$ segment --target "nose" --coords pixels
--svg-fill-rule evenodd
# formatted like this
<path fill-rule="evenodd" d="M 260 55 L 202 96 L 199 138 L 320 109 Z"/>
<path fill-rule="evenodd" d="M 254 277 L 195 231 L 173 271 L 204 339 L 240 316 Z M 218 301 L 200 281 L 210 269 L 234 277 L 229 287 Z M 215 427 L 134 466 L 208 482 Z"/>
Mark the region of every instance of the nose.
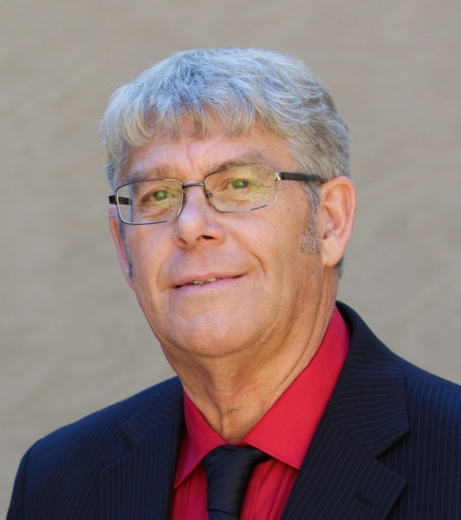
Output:
<path fill-rule="evenodd" d="M 182 210 L 176 220 L 175 239 L 178 245 L 182 247 L 195 246 L 206 242 L 221 243 L 224 238 L 224 231 L 219 222 L 221 218 L 219 213 L 211 205 L 205 191 L 205 186 L 203 182 L 189 183 L 183 185 L 184 193 L 184 198 Z M 190 188 L 201 188 L 199 189 L 188 189 Z"/>

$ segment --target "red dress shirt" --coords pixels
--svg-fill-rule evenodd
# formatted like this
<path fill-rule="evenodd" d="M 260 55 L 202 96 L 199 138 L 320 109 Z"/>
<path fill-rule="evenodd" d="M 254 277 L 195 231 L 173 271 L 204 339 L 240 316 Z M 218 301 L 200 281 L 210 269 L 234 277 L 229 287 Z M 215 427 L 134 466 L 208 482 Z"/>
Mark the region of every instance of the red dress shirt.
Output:
<path fill-rule="evenodd" d="M 335 309 L 322 343 L 311 362 L 239 444 L 257 447 L 270 455 L 272 459 L 258 465 L 252 474 L 243 505 L 241 520 L 279 520 L 315 432 L 331 396 L 346 358 L 350 340 L 349 331 L 339 311 Z M 204 417 L 185 394 L 184 405 L 186 427 L 180 448 L 178 463 L 175 476 L 172 520 L 207 520 L 207 485 L 202 460 L 211 450 L 228 442 L 211 428 Z"/>

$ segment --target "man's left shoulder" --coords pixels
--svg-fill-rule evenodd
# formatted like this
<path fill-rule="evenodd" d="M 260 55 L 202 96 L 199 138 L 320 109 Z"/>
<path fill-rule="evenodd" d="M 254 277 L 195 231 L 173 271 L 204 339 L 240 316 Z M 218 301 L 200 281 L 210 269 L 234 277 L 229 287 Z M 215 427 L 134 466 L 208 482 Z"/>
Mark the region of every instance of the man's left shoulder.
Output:
<path fill-rule="evenodd" d="M 406 399 L 408 408 L 410 422 L 418 421 L 421 423 L 424 421 L 434 425 L 436 421 L 440 421 L 448 427 L 455 426 L 459 429 L 461 428 L 461 386 L 455 383 L 428 372 L 416 366 L 395 354 L 393 354 L 398 363 L 402 368 L 405 378 Z"/>
<path fill-rule="evenodd" d="M 421 421 L 423 417 L 433 424 L 435 418 L 461 425 L 461 386 L 429 372 L 411 363 L 398 355 L 381 342 L 368 327 L 358 314 L 345 304 L 338 302 L 338 307 L 350 327 L 352 334 L 352 347 L 359 356 L 369 355 L 378 364 L 386 369 L 389 375 L 394 373 L 403 383 L 410 422 L 417 420 Z"/>

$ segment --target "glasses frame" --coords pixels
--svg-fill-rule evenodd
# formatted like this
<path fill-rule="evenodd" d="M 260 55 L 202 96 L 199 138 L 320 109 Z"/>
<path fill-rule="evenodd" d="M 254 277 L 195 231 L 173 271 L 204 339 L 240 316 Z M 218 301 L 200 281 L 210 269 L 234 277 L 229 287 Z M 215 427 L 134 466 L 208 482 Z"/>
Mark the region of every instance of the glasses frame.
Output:
<path fill-rule="evenodd" d="M 191 187 L 203 187 L 206 196 L 211 206 L 220 213 L 243 213 L 258 210 L 273 204 L 277 199 L 277 192 L 278 182 L 283 180 L 303 182 L 316 182 L 323 183 L 321 177 L 315 174 L 301 173 L 283 172 L 275 171 L 272 167 L 264 165 L 249 165 L 245 167 L 255 166 L 268 168 L 274 176 L 275 184 L 275 193 L 274 200 L 261 206 L 240 211 L 223 211 L 216 208 L 213 203 L 212 198 L 212 193 L 208 192 L 205 185 L 206 179 L 211 176 L 225 171 L 232 170 L 231 168 L 217 172 L 211 173 L 205 176 L 202 182 L 181 183 L 183 192 L 182 200 L 176 215 L 167 219 L 155 222 L 132 222 L 124 220 L 120 208 L 120 204 L 129 205 L 129 200 L 125 197 L 118 197 L 117 193 L 121 188 L 135 184 L 152 181 L 158 181 L 173 180 L 177 181 L 177 179 L 148 179 L 126 183 L 117 187 L 114 195 L 108 195 L 109 203 L 116 206 L 119 217 L 124 224 L 131 225 L 153 225 L 172 221 L 177 219 L 181 213 L 186 201 L 186 195 L 184 190 Z"/>

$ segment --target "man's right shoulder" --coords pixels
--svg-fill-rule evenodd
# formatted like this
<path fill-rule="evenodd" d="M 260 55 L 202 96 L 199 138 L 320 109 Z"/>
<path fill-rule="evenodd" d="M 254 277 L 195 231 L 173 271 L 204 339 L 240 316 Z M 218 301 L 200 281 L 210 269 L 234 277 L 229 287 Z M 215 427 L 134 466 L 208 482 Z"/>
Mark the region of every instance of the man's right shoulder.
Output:
<path fill-rule="evenodd" d="M 23 457 L 16 477 L 8 520 L 30 518 L 28 514 L 32 513 L 34 520 L 42 519 L 99 518 L 100 498 L 98 492 L 102 471 L 128 455 L 139 442 L 154 437 L 166 425 L 180 425 L 183 417 L 183 388 L 178 378 L 173 378 L 141 392 L 129 398 L 93 413 L 73 423 L 58 429 L 35 443 Z"/>
<path fill-rule="evenodd" d="M 121 451 L 127 448 L 129 443 L 123 427 L 126 424 L 140 420 L 145 416 L 149 417 L 151 425 L 155 425 L 156 421 L 160 421 L 170 414 L 179 413 L 183 405 L 183 389 L 178 377 L 174 377 L 149 388 L 121 401 L 90 414 L 77 421 L 62 427 L 47 435 L 33 445 L 28 453 L 36 456 L 40 453 L 66 459 L 84 451 L 93 445 L 106 446 L 108 458 L 112 458 L 114 450 Z M 104 449 L 98 449 L 99 456 L 104 457 Z"/>

